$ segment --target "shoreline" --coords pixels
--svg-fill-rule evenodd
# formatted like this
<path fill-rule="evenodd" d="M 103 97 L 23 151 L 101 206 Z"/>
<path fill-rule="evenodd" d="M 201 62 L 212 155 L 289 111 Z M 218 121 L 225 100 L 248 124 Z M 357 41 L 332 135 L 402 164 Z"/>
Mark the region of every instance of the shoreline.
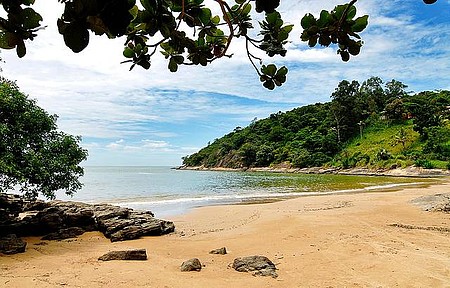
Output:
<path fill-rule="evenodd" d="M 426 212 L 410 201 L 420 197 L 450 192 L 450 177 L 438 183 L 425 187 L 408 187 L 389 193 L 379 192 L 301 197 L 278 202 L 244 205 L 227 205 L 202 207 L 173 218 L 176 226 L 175 233 L 157 237 L 147 237 L 130 241 L 112 243 L 97 232 L 89 232 L 76 239 L 57 241 L 43 241 L 35 237 L 28 237 L 29 246 L 26 253 L 0 257 L 0 286 L 11 287 L 85 287 L 89 286 L 106 287 L 270 287 L 449 287 L 450 279 L 450 213 Z M 278 278 L 252 276 L 248 273 L 239 273 L 230 267 L 233 259 L 252 255 L 265 255 L 277 265 Z M 101 262 L 96 259 L 107 252 L 118 249 L 147 249 L 148 261 L 119 261 Z M 180 272 L 181 262 L 194 257 L 199 258 L 204 266 L 200 272 Z M 228 255 L 211 255 L 208 251 L 226 246 Z"/>
<path fill-rule="evenodd" d="M 347 169 L 337 168 L 328 168 L 320 167 L 302 168 L 280 167 L 263 167 L 241 168 L 211 167 L 199 166 L 179 166 L 172 169 L 180 170 L 201 171 L 211 171 L 234 172 L 260 172 L 283 173 L 315 174 L 325 174 L 348 175 L 375 176 L 404 177 L 420 177 L 424 178 L 437 177 L 450 176 L 450 170 L 438 169 L 427 169 L 420 167 L 411 166 L 406 168 L 384 169 L 379 169 L 375 170 L 366 168 L 351 168 Z"/>

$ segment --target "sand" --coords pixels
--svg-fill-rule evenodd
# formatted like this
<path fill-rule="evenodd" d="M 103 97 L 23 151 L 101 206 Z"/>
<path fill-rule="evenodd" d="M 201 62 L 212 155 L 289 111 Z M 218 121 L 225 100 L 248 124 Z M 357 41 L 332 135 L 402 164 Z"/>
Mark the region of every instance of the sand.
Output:
<path fill-rule="evenodd" d="M 26 238 L 28 245 L 26 253 L 0 257 L 0 287 L 234 287 L 450 287 L 450 214 L 424 211 L 409 202 L 417 197 L 450 192 L 450 182 L 447 178 L 442 183 L 425 187 L 406 188 L 398 191 L 304 197 L 274 203 L 204 207 L 173 219 L 177 228 L 176 233 L 159 237 L 147 237 L 136 240 L 117 243 L 111 243 L 98 232 L 87 232 L 77 239 L 43 242 L 38 238 Z M 248 273 L 239 273 L 230 267 L 235 258 L 252 255 L 265 255 L 277 265 L 279 278 L 253 276 Z M 101 262 L 96 259 L 110 250 L 146 248 L 148 256 L 148 261 L 117 261 Z M 182 261 L 198 257 L 204 266 L 200 272 L 179 272 Z M 224 255 L 211 255 L 208 251 L 225 246 L 230 254 Z"/>

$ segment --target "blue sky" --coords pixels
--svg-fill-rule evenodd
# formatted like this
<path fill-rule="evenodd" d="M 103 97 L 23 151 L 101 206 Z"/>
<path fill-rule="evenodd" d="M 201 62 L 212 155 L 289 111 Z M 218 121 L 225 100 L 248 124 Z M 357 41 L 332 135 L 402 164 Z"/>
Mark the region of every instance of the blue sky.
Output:
<path fill-rule="evenodd" d="M 129 73 L 127 65 L 121 64 L 123 39 L 112 40 L 92 36 L 90 44 L 82 53 L 75 54 L 65 47 L 56 27 L 56 20 L 64 7 L 56 1 L 40 0 L 34 7 L 44 18 L 44 25 L 48 25 L 35 40 L 27 43 L 28 53 L 23 59 L 18 59 L 13 51 L 1 51 L 3 76 L 16 81 L 22 90 L 49 112 L 59 115 L 58 125 L 61 130 L 83 137 L 82 145 L 89 150 L 89 158 L 85 165 L 181 165 L 181 157 L 197 151 L 208 143 L 240 126 L 245 127 L 255 118 L 264 118 L 273 113 L 312 103 L 329 101 L 329 96 L 342 79 L 363 81 L 372 76 L 378 76 L 387 81 L 395 79 L 407 84 L 409 92 L 450 88 L 450 0 L 439 0 L 435 5 L 425 5 L 421 0 L 403 1 L 381 1 L 370 0 L 358 1 L 358 15 L 369 14 L 369 28 L 361 34 L 365 43 L 360 55 L 351 59 L 349 63 L 343 63 L 333 48 L 310 49 L 298 39 L 301 32 L 299 22 L 304 13 L 311 12 L 317 15 L 321 9 L 330 9 L 346 1 L 304 0 L 283 0 L 280 9 L 285 21 L 295 25 L 290 39 L 288 56 L 265 60 L 289 67 L 288 83 L 272 92 L 262 87 L 243 51 L 243 43 L 235 41 L 231 49 L 234 57 L 213 63 L 210 67 L 182 67 L 175 74 L 168 71 L 163 57 L 154 57 L 150 70 L 135 69 Z"/>

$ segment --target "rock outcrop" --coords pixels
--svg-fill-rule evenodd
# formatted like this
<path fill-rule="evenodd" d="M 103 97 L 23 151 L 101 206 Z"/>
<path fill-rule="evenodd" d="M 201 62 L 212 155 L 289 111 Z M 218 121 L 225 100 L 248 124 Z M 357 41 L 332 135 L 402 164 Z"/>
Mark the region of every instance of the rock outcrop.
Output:
<path fill-rule="evenodd" d="M 64 201 L 53 201 L 49 202 L 39 201 L 27 202 L 18 195 L 6 194 L 0 194 L 0 236 L 4 236 L 12 234 L 19 236 L 44 236 L 48 240 L 54 240 L 72 238 L 77 236 L 87 231 L 100 231 L 113 242 L 135 239 L 144 236 L 153 236 L 167 234 L 173 232 L 175 228 L 173 222 L 155 218 L 153 213 L 149 211 L 135 211 L 132 209 L 106 204 L 100 204 L 92 205 L 80 202 Z"/>

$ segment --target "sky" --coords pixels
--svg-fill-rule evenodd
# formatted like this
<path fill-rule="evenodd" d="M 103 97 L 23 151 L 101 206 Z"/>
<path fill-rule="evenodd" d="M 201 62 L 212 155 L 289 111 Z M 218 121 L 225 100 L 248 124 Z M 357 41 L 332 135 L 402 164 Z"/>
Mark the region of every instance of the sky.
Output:
<path fill-rule="evenodd" d="M 425 5 L 421 0 L 401 1 L 359 0 L 357 16 L 369 14 L 369 27 L 360 34 L 365 42 L 360 54 L 344 64 L 336 53 L 336 48 L 310 48 L 300 40 L 301 29 L 300 20 L 305 13 L 319 14 L 322 9 L 332 10 L 334 6 L 346 2 L 331 0 L 282 0 L 279 10 L 285 22 L 295 25 L 289 39 L 287 57 L 263 58 L 266 63 L 274 62 L 289 67 L 288 82 L 273 91 L 263 88 L 244 51 L 243 42 L 234 40 L 229 51 L 234 57 L 218 60 L 207 67 L 181 66 L 176 74 L 169 72 L 164 57 L 153 57 L 151 69 L 147 70 L 137 67 L 130 72 L 128 64 L 121 64 L 124 38 L 112 39 L 91 35 L 89 47 L 77 55 L 65 46 L 62 37 L 57 31 L 56 20 L 62 13 L 63 7 L 58 1 L 38 0 L 33 8 L 43 16 L 46 29 L 40 31 L 35 40 L 27 42 L 27 55 L 20 60 L 13 50 L 1 50 L 1 75 L 17 82 L 21 90 L 51 114 L 57 114 L 59 130 L 82 137 L 81 145 L 90 152 L 84 166 L 177 166 L 182 164 L 181 157 L 191 154 L 237 127 L 246 127 L 254 118 L 261 119 L 279 111 L 287 111 L 297 107 L 318 102 L 327 102 L 340 81 L 345 79 L 363 81 L 376 75 L 386 82 L 395 79 L 408 85 L 407 90 L 413 92 L 442 89 L 450 91 L 450 0 L 439 0 L 435 5 Z"/>

